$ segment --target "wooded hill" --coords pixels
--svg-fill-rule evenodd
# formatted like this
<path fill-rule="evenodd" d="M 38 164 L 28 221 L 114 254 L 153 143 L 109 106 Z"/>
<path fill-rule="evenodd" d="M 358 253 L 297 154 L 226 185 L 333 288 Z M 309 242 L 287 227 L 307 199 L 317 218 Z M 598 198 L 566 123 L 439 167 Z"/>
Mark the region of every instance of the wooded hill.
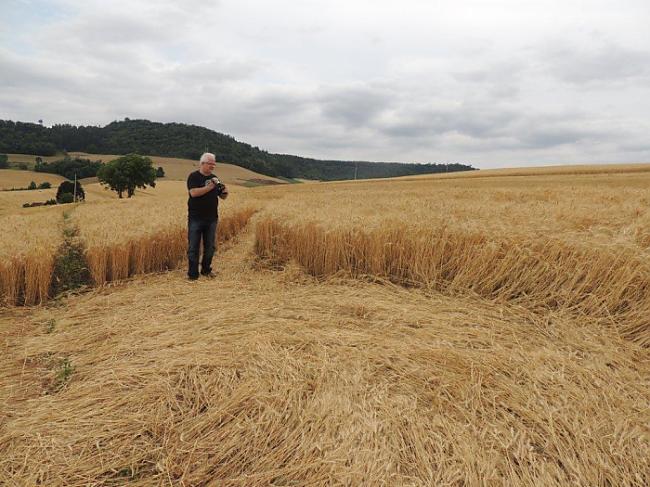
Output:
<path fill-rule="evenodd" d="M 231 137 L 200 126 L 177 123 L 161 123 L 144 120 L 126 120 L 113 122 L 103 127 L 94 126 L 56 125 L 49 127 L 38 124 L 0 120 L 0 153 L 22 153 L 49 156 L 62 151 L 75 151 L 96 154 L 120 154 L 135 153 L 150 155 L 187 158 L 197 160 L 206 148 L 215 154 L 218 161 L 232 163 L 269 176 L 321 180 L 337 180 L 348 179 L 359 178 L 375 178 L 446 172 L 474 170 L 471 166 L 457 163 L 447 164 L 389 163 L 358 161 L 320 160 L 285 154 L 273 154 L 237 140 Z"/>

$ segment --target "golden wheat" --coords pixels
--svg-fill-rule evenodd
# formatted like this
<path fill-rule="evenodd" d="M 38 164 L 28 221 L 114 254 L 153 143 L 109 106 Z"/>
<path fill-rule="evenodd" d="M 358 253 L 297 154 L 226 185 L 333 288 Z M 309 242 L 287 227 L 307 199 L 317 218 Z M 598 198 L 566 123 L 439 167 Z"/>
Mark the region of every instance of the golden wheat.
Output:
<path fill-rule="evenodd" d="M 15 485 L 207 485 L 240 486 L 273 485 L 408 485 L 412 486 L 523 485 L 646 486 L 649 479 L 648 408 L 650 404 L 648 353 L 608 328 L 581 322 L 568 312 L 533 313 L 521 307 L 464 296 L 454 296 L 338 278 L 321 283 L 289 265 L 284 272 L 260 272 L 251 265 L 250 240 L 244 239 L 221 255 L 220 279 L 187 282 L 182 271 L 129 281 L 122 286 L 67 299 L 64 306 L 0 315 L 0 412 L 0 478 Z M 75 367 L 69 377 L 61 374 L 63 362 Z"/>
<path fill-rule="evenodd" d="M 162 182 L 155 188 L 139 194 L 137 198 L 99 202 L 94 205 L 80 205 L 71 219 L 79 228 L 81 237 L 87 247 L 86 253 L 89 270 L 94 283 L 98 285 L 139 274 L 176 268 L 185 258 L 187 250 L 187 235 L 186 230 L 187 208 L 186 204 L 187 196 L 184 182 Z M 254 211 L 252 207 L 243 206 L 246 198 L 238 194 L 221 204 L 218 241 L 223 242 L 235 236 L 247 223 Z"/>
<path fill-rule="evenodd" d="M 85 258 L 92 281 L 98 285 L 127 278 L 133 275 L 172 269 L 184 260 L 186 253 L 186 191 L 184 182 L 163 182 L 138 194 L 136 198 L 118 200 L 116 195 L 95 184 L 86 186 L 87 202 L 82 204 L 26 209 L 8 209 L 12 213 L 0 217 L 0 224 L 5 230 L 5 236 L 0 242 L 0 305 L 37 304 L 47 300 L 57 251 L 63 242 L 63 210 L 69 214 L 69 225 L 79 231 L 81 244 L 86 247 Z M 218 238 L 221 243 L 233 238 L 246 224 L 255 210 L 251 198 L 236 190 L 231 198 L 222 204 Z M 14 196 L 19 192 L 6 192 Z"/>
<path fill-rule="evenodd" d="M 0 241 L 0 304 L 8 305 L 25 304 L 30 305 L 40 303 L 47 299 L 56 252 L 63 239 L 61 230 L 62 212 L 59 208 L 40 208 L 27 214 L 19 214 L 0 216 L 0 226 L 3 230 L 3 237 Z"/>
<path fill-rule="evenodd" d="M 327 276 L 342 272 L 357 276 L 372 276 L 448 292 L 472 292 L 491 299 L 509 300 L 532 308 L 572 309 L 587 316 L 612 321 L 623 335 L 645 345 L 650 345 L 650 217 L 650 173 L 574 176 L 569 180 L 556 176 L 455 181 L 375 181 L 286 188 L 281 193 L 275 188 L 264 189 L 265 194 L 282 194 L 267 205 L 267 218 L 258 222 L 255 249 L 258 256 L 276 264 L 296 261 L 314 276 Z M 300 212 L 293 210 L 300 200 Z"/>

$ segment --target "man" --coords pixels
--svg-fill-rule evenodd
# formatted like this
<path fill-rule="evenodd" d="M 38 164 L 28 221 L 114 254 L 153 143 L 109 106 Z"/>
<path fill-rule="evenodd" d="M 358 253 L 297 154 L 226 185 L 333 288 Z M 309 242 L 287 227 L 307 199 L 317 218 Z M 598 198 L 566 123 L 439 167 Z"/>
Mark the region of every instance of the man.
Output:
<path fill-rule="evenodd" d="M 201 156 L 199 170 L 193 172 L 188 176 L 187 185 L 189 194 L 188 205 L 188 278 L 193 281 L 199 278 L 199 259 L 201 239 L 203 243 L 203 254 L 201 262 L 201 274 L 208 277 L 213 277 L 211 265 L 215 250 L 216 236 L 216 231 L 218 220 L 218 199 L 227 199 L 228 193 L 226 186 L 220 183 L 212 173 L 216 165 L 215 156 L 211 153 L 205 153 Z"/>

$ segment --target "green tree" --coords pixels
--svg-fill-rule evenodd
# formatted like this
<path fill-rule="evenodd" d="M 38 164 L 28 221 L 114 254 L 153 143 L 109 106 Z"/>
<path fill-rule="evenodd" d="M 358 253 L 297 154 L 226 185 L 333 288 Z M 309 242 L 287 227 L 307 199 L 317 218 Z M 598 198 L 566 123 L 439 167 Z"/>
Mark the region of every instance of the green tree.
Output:
<path fill-rule="evenodd" d="M 37 184 L 33 181 L 31 181 L 27 189 L 29 190 L 33 190 L 37 189 Z"/>
<path fill-rule="evenodd" d="M 7 154 L 0 154 L 0 169 L 4 169 L 9 168 L 8 158 Z"/>
<path fill-rule="evenodd" d="M 57 201 L 59 202 L 57 203 L 64 204 L 73 203 L 74 199 L 74 197 L 72 193 L 64 192 L 66 193 L 62 193 Z"/>
<path fill-rule="evenodd" d="M 156 171 L 156 177 L 158 178 L 165 177 L 165 173 L 163 168 L 159 166 Z"/>
<path fill-rule="evenodd" d="M 70 181 L 63 181 L 59 186 L 57 190 L 56 199 L 57 202 L 62 203 L 62 198 L 64 194 L 68 193 L 74 197 L 75 191 L 75 184 Z M 77 181 L 76 188 L 76 197 L 77 201 L 83 201 L 85 198 L 85 192 L 80 183 Z"/>
<path fill-rule="evenodd" d="M 119 198 L 123 198 L 123 193 L 126 192 L 129 198 L 133 196 L 136 188 L 144 189 L 148 186 L 155 187 L 156 171 L 150 158 L 134 154 L 128 154 L 112 161 L 101 167 L 97 175 L 100 183 L 108 187 L 113 191 L 117 192 Z"/>

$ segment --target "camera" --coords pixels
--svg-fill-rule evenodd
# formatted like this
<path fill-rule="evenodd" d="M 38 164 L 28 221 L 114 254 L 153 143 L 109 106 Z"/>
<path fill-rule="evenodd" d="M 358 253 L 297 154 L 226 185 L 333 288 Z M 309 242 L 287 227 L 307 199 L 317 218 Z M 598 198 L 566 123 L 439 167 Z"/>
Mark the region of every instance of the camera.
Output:
<path fill-rule="evenodd" d="M 219 196 L 227 192 L 225 190 L 225 185 L 220 181 L 218 177 L 217 178 L 216 176 L 212 178 L 212 181 L 215 186 L 216 191 Z"/>

